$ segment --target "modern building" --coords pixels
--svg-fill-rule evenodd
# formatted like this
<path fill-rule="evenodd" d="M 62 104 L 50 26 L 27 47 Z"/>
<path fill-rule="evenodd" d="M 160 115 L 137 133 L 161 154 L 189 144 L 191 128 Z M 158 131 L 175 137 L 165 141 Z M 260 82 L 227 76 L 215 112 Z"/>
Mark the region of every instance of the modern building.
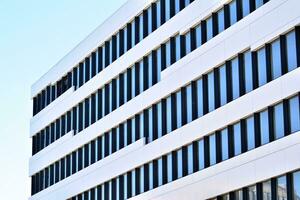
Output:
<path fill-rule="evenodd" d="M 165 200 L 206 200 L 210 199 L 225 200 L 300 200 L 300 194 L 300 0 L 129 0 L 124 5 L 54 66 L 32 86 L 33 116 L 30 122 L 30 136 L 32 140 L 32 156 L 30 160 L 29 174 L 32 181 L 32 195 L 30 200 Z"/>

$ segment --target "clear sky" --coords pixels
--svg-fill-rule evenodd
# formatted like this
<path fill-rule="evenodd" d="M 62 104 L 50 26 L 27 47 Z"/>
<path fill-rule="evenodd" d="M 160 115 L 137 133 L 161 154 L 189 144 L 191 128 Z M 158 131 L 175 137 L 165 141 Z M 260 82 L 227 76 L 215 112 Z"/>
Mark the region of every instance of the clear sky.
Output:
<path fill-rule="evenodd" d="M 30 195 L 30 180 L 28 177 L 28 162 L 31 152 L 31 141 L 29 138 L 29 123 L 32 113 L 30 94 L 30 88 L 33 83 L 99 25 L 123 4 L 127 0 L 53 0 L 49 1 L 31 0 L 0 0 L 0 189 L 1 199 L 10 200 L 20 200 L 27 199 Z"/>

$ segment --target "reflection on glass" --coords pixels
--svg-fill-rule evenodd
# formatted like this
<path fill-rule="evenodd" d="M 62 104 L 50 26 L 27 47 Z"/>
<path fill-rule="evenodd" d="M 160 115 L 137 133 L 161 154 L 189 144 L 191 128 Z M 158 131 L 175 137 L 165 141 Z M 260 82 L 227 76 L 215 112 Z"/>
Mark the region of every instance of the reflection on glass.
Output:
<path fill-rule="evenodd" d="M 199 25 L 195 27 L 196 37 L 196 46 L 197 48 L 201 46 L 202 42 L 202 38 L 201 35 L 202 37 L 201 29 L 200 25 Z"/>
<path fill-rule="evenodd" d="M 243 17 L 247 16 L 250 12 L 250 1 L 248 0 L 242 0 Z"/>
<path fill-rule="evenodd" d="M 249 186 L 248 189 L 248 200 L 256 200 L 257 198 L 256 190 L 256 186 Z"/>
<path fill-rule="evenodd" d="M 188 145 L 188 174 L 194 173 L 193 172 L 193 144 L 189 144 L 191 145 Z"/>
<path fill-rule="evenodd" d="M 232 1 L 229 5 L 230 15 L 230 25 L 232 25 L 237 22 L 237 12 L 236 7 L 237 9 L 236 5 L 236 1 Z"/>
<path fill-rule="evenodd" d="M 263 200 L 271 200 L 272 196 L 271 195 L 271 181 L 265 181 L 267 182 L 263 182 Z"/>
<path fill-rule="evenodd" d="M 277 200 L 286 200 L 287 198 L 287 192 L 286 177 L 284 176 L 280 176 L 282 177 L 278 177 L 277 180 Z"/>
<path fill-rule="evenodd" d="M 197 82 L 197 99 L 198 117 L 204 116 L 203 115 L 203 83 L 202 79 L 199 79 Z"/>
<path fill-rule="evenodd" d="M 198 141 L 198 145 L 199 159 L 199 167 L 200 169 L 204 169 L 205 164 L 204 161 L 204 143 L 203 139 L 202 139 Z"/>
<path fill-rule="evenodd" d="M 226 66 L 224 65 L 220 67 L 219 70 L 220 86 L 220 102 L 221 106 L 225 105 L 227 102 L 227 89 L 226 72 Z"/>
<path fill-rule="evenodd" d="M 210 40 L 213 36 L 213 28 L 212 17 L 210 17 L 206 20 L 207 34 L 207 40 Z"/>
<path fill-rule="evenodd" d="M 183 172 L 182 164 L 183 163 L 182 161 L 183 159 L 182 156 L 183 158 L 182 153 L 182 149 L 179 149 L 177 152 L 177 164 L 178 168 L 177 172 L 178 178 L 181 178 L 183 175 L 182 171 Z"/>
<path fill-rule="evenodd" d="M 222 7 L 222 9 L 218 11 L 217 15 L 218 19 L 218 33 L 222 32 L 222 30 L 223 32 L 225 28 L 224 15 L 224 10 Z"/>
<path fill-rule="evenodd" d="M 294 172 L 293 175 L 293 192 L 294 200 L 300 200 L 300 171 L 296 171 L 298 172 Z"/>

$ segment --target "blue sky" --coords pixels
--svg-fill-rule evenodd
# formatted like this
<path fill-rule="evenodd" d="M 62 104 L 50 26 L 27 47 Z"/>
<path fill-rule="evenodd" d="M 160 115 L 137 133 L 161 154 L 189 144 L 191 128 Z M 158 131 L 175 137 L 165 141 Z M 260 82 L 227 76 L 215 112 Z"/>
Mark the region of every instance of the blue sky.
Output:
<path fill-rule="evenodd" d="M 28 162 L 31 152 L 31 141 L 28 136 L 29 134 L 29 123 L 32 113 L 30 94 L 30 89 L 31 85 L 100 24 L 123 4 L 127 0 L 60 0 L 48 1 L 28 0 L 24 1 L 16 0 L 1 0 L 0 5 L 0 116 L 0 189 L 1 199 L 14 200 L 18 200 L 27 199 L 30 195 L 30 180 L 28 177 Z"/>

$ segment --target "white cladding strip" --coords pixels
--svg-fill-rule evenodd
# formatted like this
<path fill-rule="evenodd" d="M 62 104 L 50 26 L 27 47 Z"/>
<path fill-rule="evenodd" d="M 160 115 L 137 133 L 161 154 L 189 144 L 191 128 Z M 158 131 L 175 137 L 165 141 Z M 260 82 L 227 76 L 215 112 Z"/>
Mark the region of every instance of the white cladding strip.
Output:
<path fill-rule="evenodd" d="M 137 45 L 98 74 L 74 92 L 72 96 L 71 96 L 60 104 L 56 106 L 56 112 L 46 113 L 37 117 L 34 116 L 31 120 L 30 135 L 32 136 L 46 126 L 51 122 L 69 110 L 94 92 L 98 89 L 102 87 L 108 82 L 125 70 L 131 66 L 137 61 L 141 59 L 166 40 L 178 32 L 182 25 L 184 25 L 188 19 L 200 14 L 211 7 L 216 4 L 220 4 L 220 0 L 213 0 L 209 1 L 197 0 L 183 10 L 175 16 L 154 32 L 147 37 Z"/>
<path fill-rule="evenodd" d="M 29 198 L 30 200 L 39 199 L 67 199 L 60 195 L 54 194 L 63 188 L 65 188 L 69 185 L 78 185 L 71 189 L 79 193 L 84 191 L 98 184 L 102 177 L 108 176 L 112 178 L 115 177 L 114 171 L 108 167 L 115 164 L 112 163 L 116 162 L 123 157 L 141 148 L 145 145 L 145 138 L 142 138 L 134 143 L 111 155 L 85 168 L 73 175 L 57 183 L 38 193 Z M 99 176 L 94 176 L 95 171 L 102 171 L 102 167 L 103 168 L 107 169 L 103 175 Z M 64 191 L 63 194 L 64 196 L 69 195 L 74 195 Z M 87 176 L 94 177 L 91 179 L 87 179 Z M 84 187 L 76 184 L 83 183 Z"/>
<path fill-rule="evenodd" d="M 132 166 L 138 166 L 175 149 L 189 143 L 225 126 L 254 113 L 293 95 L 300 91 L 300 68 L 298 68 L 281 77 L 245 95 L 194 121 L 151 143 L 147 144 L 143 150 L 132 157 L 135 158 L 132 163 L 125 160 L 122 165 L 127 170 L 132 168 Z M 102 120 L 77 135 L 66 142 L 64 146 L 59 146 L 48 154 L 46 159 L 40 160 L 36 162 L 32 161 L 29 168 L 30 174 L 34 174 L 59 159 L 65 156 L 79 147 L 95 138 L 99 135 L 99 130 L 105 131 L 110 127 L 109 124 L 114 123 L 120 117 L 125 117 L 127 116 L 112 115 L 119 113 L 114 113 L 109 117 Z M 120 113 L 132 112 L 131 109 L 140 106 L 137 104 L 128 104 L 129 109 Z M 149 95 L 145 97 L 144 101 L 147 101 L 146 97 L 150 99 Z"/>
<path fill-rule="evenodd" d="M 168 184 L 159 187 L 155 189 L 132 198 L 129 200 L 170 200 L 180 200 L 184 199 L 191 200 L 207 199 L 239 189 L 283 174 L 300 168 L 300 161 L 299 157 L 300 151 L 300 131 L 291 135 L 266 145 L 260 147 L 241 155 L 215 165 L 206 169 L 177 180 Z"/>
<path fill-rule="evenodd" d="M 31 92 L 31 97 L 34 97 L 36 95 L 49 84 L 54 83 L 62 77 L 88 55 L 101 44 L 111 37 L 115 32 L 124 26 L 132 19 L 137 15 L 146 7 L 153 1 L 151 0 L 129 0 L 124 4 L 111 16 L 106 20 L 99 26 L 89 35 L 64 57 L 36 82 L 32 85 Z"/>
<path fill-rule="evenodd" d="M 208 42 L 204 45 L 177 62 L 162 72 L 162 80 L 157 84 L 146 91 L 146 92 L 155 90 L 154 88 L 159 87 L 158 92 L 162 95 L 144 106 L 147 107 L 156 101 L 184 85 L 227 60 L 238 53 L 250 47 L 250 46 L 255 40 L 251 38 L 252 30 L 255 30 L 255 23 L 249 24 L 253 21 L 249 19 L 253 16 L 248 16 L 248 26 L 240 26 L 240 23 L 246 23 L 245 21 L 241 21 L 235 25 Z M 110 73 L 117 74 L 120 72 L 113 73 L 112 71 L 118 68 L 111 68 L 111 71 L 104 71 L 108 74 L 102 77 L 104 79 L 97 78 L 92 80 L 86 84 L 81 88 L 74 92 L 74 96 L 72 96 L 57 106 L 56 112 L 52 112 L 31 121 L 30 131 L 31 137 L 35 134 L 54 120 L 88 96 L 92 92 L 96 90 L 106 82 L 103 77 L 113 77 Z M 178 68 L 183 68 L 185 77 L 180 76 L 180 80 L 172 83 L 174 89 L 170 90 L 171 87 L 167 88 L 162 88 L 163 82 L 168 80 L 166 77 L 173 74 L 175 78 L 178 74 L 182 74 Z M 288 4 L 293 7 L 300 5 L 300 2 L 296 0 L 284 0 Z M 272 3 L 278 6 L 278 2 L 284 1 L 282 0 L 273 0 L 266 4 L 264 9 L 271 9 L 275 6 L 266 7 Z M 270 33 L 270 31 L 266 25 L 265 27 L 260 29 L 260 32 Z M 144 92 L 129 102 L 133 102 L 138 99 L 142 98 L 145 92 Z M 254 19 L 265 19 L 259 15 L 253 15 Z M 286 21 L 291 21 L 295 17 L 283 16 L 286 17 Z M 185 73 L 185 71 L 192 71 L 192 73 Z M 119 113 L 120 108 L 114 111 Z M 264 22 L 268 24 L 269 20 Z M 140 112 L 138 110 L 134 113 Z"/>

